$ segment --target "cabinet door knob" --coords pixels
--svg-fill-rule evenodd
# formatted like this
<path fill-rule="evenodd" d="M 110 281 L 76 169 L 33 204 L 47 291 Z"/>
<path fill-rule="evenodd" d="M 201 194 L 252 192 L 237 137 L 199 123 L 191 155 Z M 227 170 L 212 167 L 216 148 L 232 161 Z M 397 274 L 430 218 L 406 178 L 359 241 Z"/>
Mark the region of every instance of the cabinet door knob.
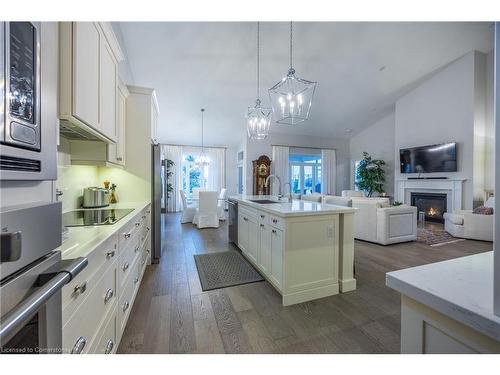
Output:
<path fill-rule="evenodd" d="M 114 346 L 114 344 L 113 340 L 110 339 L 107 343 L 106 346 L 105 350 L 105 354 L 109 354 L 111 353 Z"/>
<path fill-rule="evenodd" d="M 129 263 L 127 262 L 122 266 L 122 270 L 125 271 L 129 268 Z"/>
<path fill-rule="evenodd" d="M 125 312 L 129 307 L 129 302 L 125 302 L 122 307 L 123 312 Z"/>
<path fill-rule="evenodd" d="M 137 253 L 139 249 L 139 245 L 137 245 L 134 250 L 135 253 Z"/>
<path fill-rule="evenodd" d="M 113 297 L 114 293 L 115 292 L 111 289 L 108 289 L 105 296 L 104 301 L 105 304 Z"/>
<path fill-rule="evenodd" d="M 77 296 L 84 293 L 86 291 L 87 287 L 87 281 L 82 282 L 84 283 L 78 284 L 74 287 L 74 295 Z"/>
<path fill-rule="evenodd" d="M 113 257 L 114 257 L 115 253 L 114 249 L 113 251 L 110 251 L 106 253 L 106 258 L 109 259 Z"/>
<path fill-rule="evenodd" d="M 86 344 L 86 339 L 82 336 L 80 336 L 76 342 L 74 346 L 71 351 L 71 354 L 81 354 Z"/>
<path fill-rule="evenodd" d="M 122 157 L 118 157 L 116 158 L 118 161 L 122 161 L 124 159 Z"/>

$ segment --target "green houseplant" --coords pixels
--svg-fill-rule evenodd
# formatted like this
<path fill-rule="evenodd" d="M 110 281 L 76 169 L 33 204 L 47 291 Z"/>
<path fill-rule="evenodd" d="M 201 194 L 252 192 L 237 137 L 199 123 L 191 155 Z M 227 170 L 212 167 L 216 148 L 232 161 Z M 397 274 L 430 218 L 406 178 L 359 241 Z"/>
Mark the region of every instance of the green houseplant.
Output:
<path fill-rule="evenodd" d="M 374 192 L 380 193 L 384 193 L 383 186 L 385 182 L 385 173 L 382 167 L 385 165 L 385 161 L 377 159 L 373 159 L 367 152 L 363 152 L 363 159 L 359 163 L 357 170 L 357 179 L 356 186 L 361 190 L 365 192 L 368 197 L 372 196 Z"/>

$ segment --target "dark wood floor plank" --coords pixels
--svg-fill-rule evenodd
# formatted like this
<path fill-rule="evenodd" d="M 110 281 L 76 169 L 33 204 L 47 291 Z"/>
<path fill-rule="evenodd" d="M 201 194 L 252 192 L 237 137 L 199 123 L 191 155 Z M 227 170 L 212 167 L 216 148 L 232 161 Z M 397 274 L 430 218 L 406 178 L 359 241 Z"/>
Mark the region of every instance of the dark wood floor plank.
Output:
<path fill-rule="evenodd" d="M 355 258 L 357 285 L 356 291 L 286 307 L 282 306 L 280 294 L 266 281 L 206 292 L 202 292 L 193 254 L 222 251 L 239 251 L 227 239 L 227 223 L 222 223 L 221 228 L 199 230 L 191 224 L 180 224 L 180 214 L 168 214 L 163 217 L 163 256 L 160 263 L 148 266 L 142 281 L 117 353 L 398 353 L 400 336 L 400 294 L 385 286 L 385 272 L 454 258 L 492 250 L 492 243 L 477 241 L 464 241 L 432 248 L 422 243 L 413 242 L 384 246 L 355 240 Z"/>

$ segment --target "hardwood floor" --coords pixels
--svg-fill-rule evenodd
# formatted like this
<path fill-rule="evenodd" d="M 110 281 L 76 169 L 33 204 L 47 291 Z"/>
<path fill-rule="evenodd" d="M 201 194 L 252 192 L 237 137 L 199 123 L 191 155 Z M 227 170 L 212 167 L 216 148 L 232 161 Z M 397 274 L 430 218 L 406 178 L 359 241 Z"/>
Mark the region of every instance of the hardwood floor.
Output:
<path fill-rule="evenodd" d="M 400 336 L 400 294 L 385 286 L 385 272 L 492 250 L 492 244 L 487 242 L 465 241 L 436 247 L 432 247 L 416 242 L 384 246 L 359 241 L 355 242 L 355 258 L 357 290 L 347 293 L 286 307 L 282 307 L 280 295 L 266 282 L 260 282 L 205 292 L 201 290 L 193 254 L 228 250 L 237 251 L 235 246 L 227 242 L 227 228 L 225 224 L 218 229 L 197 229 L 190 224 L 179 224 L 179 214 L 164 215 L 164 228 L 163 255 L 160 265 L 148 265 L 117 353 L 398 353 Z"/>

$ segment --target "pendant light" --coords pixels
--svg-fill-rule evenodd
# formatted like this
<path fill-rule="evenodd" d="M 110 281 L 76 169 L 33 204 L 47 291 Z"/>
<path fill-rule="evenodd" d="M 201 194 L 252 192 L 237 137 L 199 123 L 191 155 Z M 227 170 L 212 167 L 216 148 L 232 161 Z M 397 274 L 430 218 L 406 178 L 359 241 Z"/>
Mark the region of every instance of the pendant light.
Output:
<path fill-rule="evenodd" d="M 198 167 L 204 167 L 209 165 L 209 158 L 204 153 L 204 142 L 203 137 L 204 121 L 204 113 L 205 109 L 202 108 L 201 111 L 201 152 L 195 163 Z"/>
<path fill-rule="evenodd" d="M 268 90 L 275 119 L 277 123 L 293 125 L 304 121 L 308 119 L 317 82 L 302 79 L 295 76 L 295 71 L 292 64 L 293 28 L 293 23 L 290 21 L 290 43 L 289 47 L 290 53 L 290 66 L 287 75 L 278 83 Z"/>
<path fill-rule="evenodd" d="M 257 63 L 256 76 L 257 85 L 255 106 L 248 107 L 247 114 L 247 132 L 250 139 L 262 140 L 267 138 L 269 134 L 271 116 L 272 112 L 271 108 L 261 107 L 259 79 L 260 81 L 260 25 L 257 21 Z"/>

